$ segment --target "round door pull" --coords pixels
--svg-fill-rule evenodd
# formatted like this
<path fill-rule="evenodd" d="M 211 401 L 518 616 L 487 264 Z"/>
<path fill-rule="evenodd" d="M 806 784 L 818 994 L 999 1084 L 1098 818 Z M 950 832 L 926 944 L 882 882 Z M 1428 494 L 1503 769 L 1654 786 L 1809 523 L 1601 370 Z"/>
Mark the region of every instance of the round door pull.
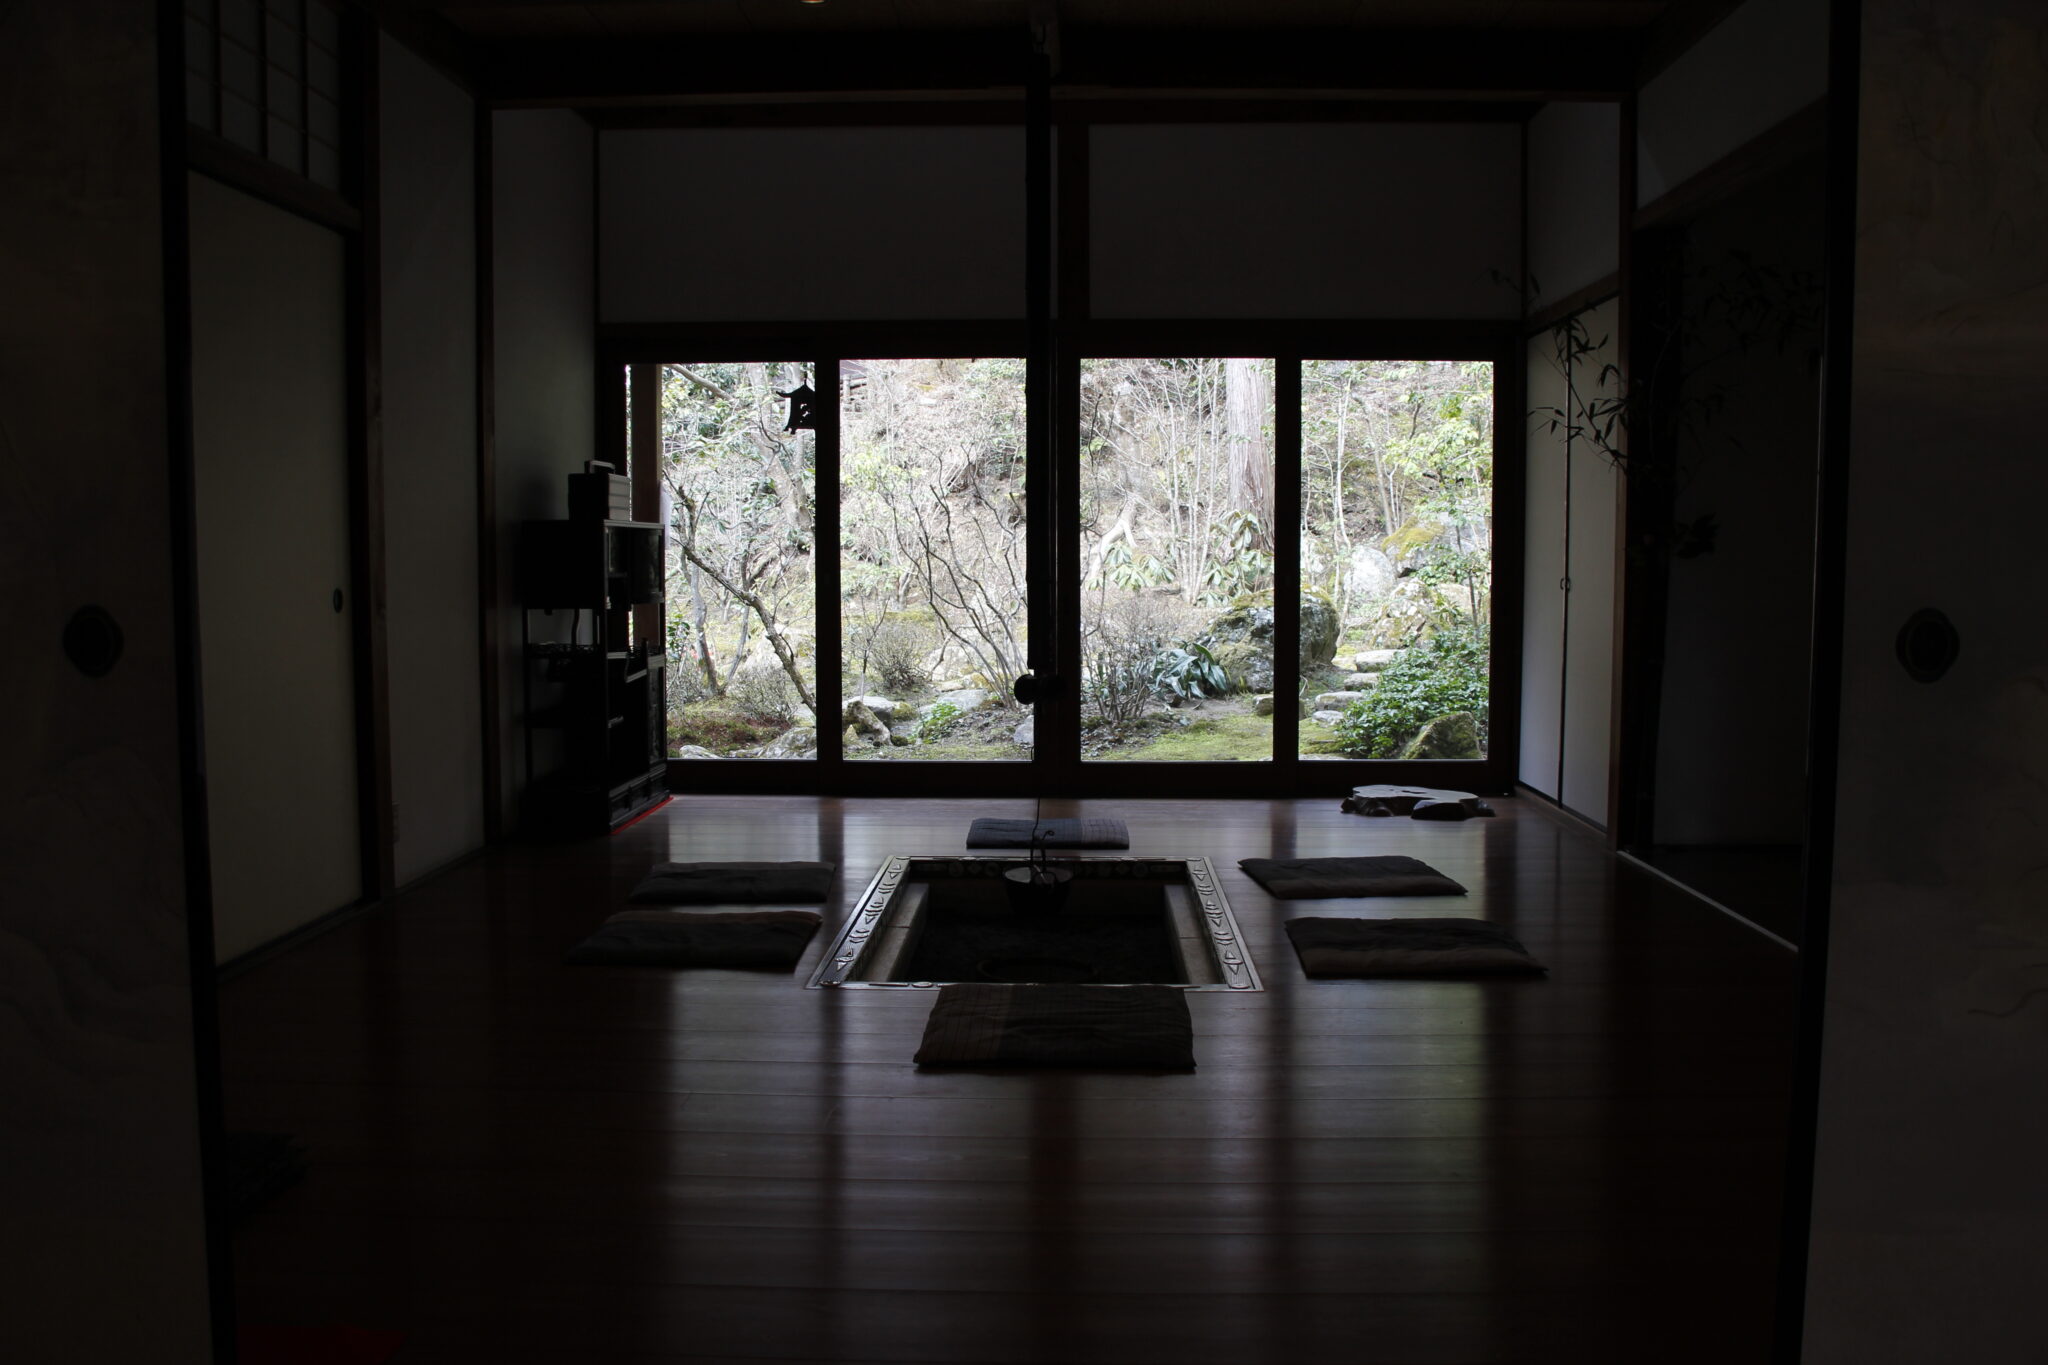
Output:
<path fill-rule="evenodd" d="M 344 594 L 342 588 L 336 587 L 331 594 L 331 604 L 334 612 L 339 613 L 343 611 L 345 602 Z"/>
<path fill-rule="evenodd" d="M 1901 628 L 1896 639 L 1896 655 L 1911 678 L 1919 682 L 1932 683 L 1942 677 L 1953 666 L 1960 652 L 1959 632 L 1947 616 L 1938 609 L 1928 608 L 1913 613 Z"/>
<path fill-rule="evenodd" d="M 62 645 L 67 657 L 80 672 L 90 678 L 100 678 L 109 673 L 121 657 L 124 646 L 123 632 L 108 612 L 96 605 L 85 605 L 76 610 L 67 622 L 63 632 Z"/>

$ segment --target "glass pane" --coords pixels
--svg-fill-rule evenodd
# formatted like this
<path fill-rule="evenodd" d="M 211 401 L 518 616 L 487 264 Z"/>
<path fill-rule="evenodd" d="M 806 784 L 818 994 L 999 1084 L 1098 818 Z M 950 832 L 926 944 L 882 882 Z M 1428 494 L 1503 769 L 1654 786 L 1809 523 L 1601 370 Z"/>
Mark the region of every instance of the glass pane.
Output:
<path fill-rule="evenodd" d="M 281 120 L 295 127 L 300 125 L 304 119 L 300 83 L 275 67 L 267 69 L 267 111 L 274 120 Z"/>
<path fill-rule="evenodd" d="M 308 156 L 307 176 L 315 182 L 330 189 L 340 190 L 341 176 L 339 156 L 335 148 L 319 141 L 309 139 L 307 146 Z"/>
<path fill-rule="evenodd" d="M 185 28 L 185 63 L 189 71 L 196 72 L 211 78 L 215 73 L 217 56 L 217 43 L 210 25 L 195 19 L 187 18 Z"/>
<path fill-rule="evenodd" d="M 291 170 L 304 173 L 304 136 L 297 128 L 272 115 L 267 122 L 269 135 L 267 153 L 270 160 Z"/>
<path fill-rule="evenodd" d="M 848 759 L 1027 760 L 1033 751 L 1034 717 L 1014 701 L 1010 687 L 1026 666 L 1025 363 L 1022 359 L 845 360 L 841 372 L 841 531 L 843 751 Z"/>
<path fill-rule="evenodd" d="M 310 89 L 317 94 L 339 97 L 340 89 L 339 60 L 337 56 L 318 47 L 312 47 L 308 53 L 307 83 Z"/>
<path fill-rule="evenodd" d="M 254 104 L 230 94 L 224 94 L 221 98 L 222 135 L 230 141 L 251 151 L 260 151 L 262 119 L 260 113 Z"/>
<path fill-rule="evenodd" d="M 1082 362 L 1080 399 L 1083 758 L 1089 760 L 1204 761 L 1272 758 L 1273 606 L 1274 367 L 1270 359 L 1101 359 Z"/>
<path fill-rule="evenodd" d="M 221 0 L 219 11 L 219 26 L 222 33 L 239 42 L 253 52 L 258 47 L 260 26 L 257 9 L 252 0 Z"/>
<path fill-rule="evenodd" d="M 214 131 L 215 101 L 213 85 L 202 76 L 188 71 L 186 79 L 187 116 L 190 123 L 208 131 Z"/>
<path fill-rule="evenodd" d="M 785 432 L 789 402 L 779 395 L 815 383 L 808 364 L 747 362 L 663 366 L 661 396 L 662 480 L 668 551 L 666 570 L 668 725 L 671 757 L 804 759 L 815 757 L 815 437 L 812 431 Z"/>
<path fill-rule="evenodd" d="M 275 17 L 268 19 L 266 30 L 267 40 L 266 56 L 269 62 L 294 76 L 301 74 L 303 62 L 303 40 L 298 31 Z"/>
<path fill-rule="evenodd" d="M 222 82 L 227 90 L 252 102 L 257 101 L 261 93 L 261 64 L 254 50 L 228 41 L 220 46 Z"/>
<path fill-rule="evenodd" d="M 315 93 L 307 101 L 308 131 L 314 137 L 337 147 L 341 141 L 339 106 Z"/>
<path fill-rule="evenodd" d="M 1302 365 L 1302 576 L 1334 610 L 1334 646 L 1312 665 L 1304 649 L 1301 754 L 1309 758 L 1471 759 L 1485 756 L 1488 736 L 1489 648 L 1494 407 L 1492 365 L 1473 361 L 1308 361 Z"/>

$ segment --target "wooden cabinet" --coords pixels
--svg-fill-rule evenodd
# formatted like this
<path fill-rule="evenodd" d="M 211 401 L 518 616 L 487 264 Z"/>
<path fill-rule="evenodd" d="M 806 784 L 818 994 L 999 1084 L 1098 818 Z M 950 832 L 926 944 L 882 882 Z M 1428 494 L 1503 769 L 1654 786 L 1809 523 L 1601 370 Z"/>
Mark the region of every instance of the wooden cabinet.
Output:
<path fill-rule="evenodd" d="M 555 835 L 598 833 L 616 829 L 666 798 L 664 652 L 661 640 L 633 638 L 633 607 L 661 602 L 662 531 L 657 524 L 593 519 L 524 522 L 517 556 L 524 666 L 522 701 L 527 784 L 522 802 L 522 824 L 529 833 Z"/>

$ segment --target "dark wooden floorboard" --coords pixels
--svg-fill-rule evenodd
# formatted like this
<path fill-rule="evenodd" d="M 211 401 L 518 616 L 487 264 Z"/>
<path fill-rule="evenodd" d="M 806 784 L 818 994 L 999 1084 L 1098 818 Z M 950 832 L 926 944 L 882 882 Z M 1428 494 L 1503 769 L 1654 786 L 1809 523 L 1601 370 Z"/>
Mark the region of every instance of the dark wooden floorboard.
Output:
<path fill-rule="evenodd" d="M 1766 1361 L 1796 973 L 1791 953 L 1610 856 L 1588 836 L 1509 800 L 1496 820 L 1440 824 L 1343 816 L 1332 801 L 1048 802 L 1048 814 L 1121 815 L 1138 853 L 1202 855 L 1214 862 L 1263 977 L 1261 995 L 1190 995 L 1199 1068 L 1192 1074 L 925 1072 L 910 1065 L 931 997 L 912 992 L 804 990 L 803 983 L 884 855 L 959 852 L 973 815 L 1031 813 L 1021 802 L 686 797 L 609 840 L 497 850 L 225 984 L 220 1008 L 230 1126 L 292 1133 L 310 1152 L 307 1177 L 252 1217 L 236 1234 L 240 1312 L 253 1323 L 349 1322 L 407 1332 L 397 1362 L 860 1362 L 1523 1365 L 1656 1361 L 1740 1365 Z M 614 909 L 652 862 L 712 858 L 821 858 L 842 865 L 823 931 L 791 974 L 563 967 L 562 954 Z M 1547 980 L 1307 981 L 1281 926 L 1303 915 L 1477 915 L 1506 924 L 1553 970 Z M 1277 903 L 1236 869 L 1240 857 L 1400 852 L 1423 858 L 1470 888 L 1468 897 Z"/>

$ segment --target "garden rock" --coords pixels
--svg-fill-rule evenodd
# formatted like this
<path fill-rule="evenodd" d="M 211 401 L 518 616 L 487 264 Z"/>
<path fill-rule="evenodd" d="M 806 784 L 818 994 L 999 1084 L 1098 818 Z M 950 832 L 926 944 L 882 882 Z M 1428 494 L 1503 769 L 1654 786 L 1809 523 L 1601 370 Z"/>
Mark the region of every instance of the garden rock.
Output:
<path fill-rule="evenodd" d="M 791 758 L 808 756 L 817 749 L 817 730 L 807 726 L 797 726 L 781 734 L 760 750 L 758 756 L 764 758 Z"/>
<path fill-rule="evenodd" d="M 1360 673 L 1378 673 L 1397 660 L 1405 652 L 1400 649 L 1387 648 L 1363 651 L 1354 658 L 1354 668 Z"/>
<path fill-rule="evenodd" d="M 1482 756 L 1476 718 L 1468 711 L 1432 719 L 1406 744 L 1397 757 L 1403 760 L 1426 759 L 1476 759 Z"/>
<path fill-rule="evenodd" d="M 976 687 L 939 692 L 932 703 L 918 709 L 919 718 L 927 716 L 939 703 L 950 704 L 963 713 L 974 711 L 990 704 L 994 696 L 991 691 Z"/>
<path fill-rule="evenodd" d="M 1399 571 L 1393 559 L 1376 546 L 1362 545 L 1353 549 L 1346 567 L 1346 587 L 1352 598 L 1375 598 L 1385 595 L 1395 586 Z"/>
<path fill-rule="evenodd" d="M 1273 715 L 1275 708 L 1273 695 L 1271 693 L 1254 696 L 1253 701 L 1253 711 L 1256 716 L 1264 717 Z"/>
<path fill-rule="evenodd" d="M 1274 627 L 1273 593 L 1266 591 L 1244 595 L 1209 623 L 1204 633 L 1212 640 L 1211 653 L 1216 653 L 1217 644 L 1251 643 L 1262 647 L 1270 659 Z M 1303 590 L 1300 599 L 1300 619 L 1299 662 L 1304 669 L 1319 667 L 1333 659 L 1341 628 L 1336 609 L 1327 597 L 1314 590 Z"/>
<path fill-rule="evenodd" d="M 719 759 L 724 757 L 700 745 L 685 745 L 680 747 L 669 757 L 677 759 Z"/>
<path fill-rule="evenodd" d="M 1343 721 L 1344 716 L 1343 712 L 1332 710 L 1316 710 L 1309 718 L 1316 723 L 1333 727 Z"/>
<path fill-rule="evenodd" d="M 1027 716 L 1023 722 L 1016 727 L 1012 737 L 1013 743 L 1019 747 L 1030 748 L 1035 745 L 1035 715 Z"/>
<path fill-rule="evenodd" d="M 1356 702 L 1365 700 L 1366 692 L 1353 690 L 1322 692 L 1314 698 L 1315 706 L 1318 710 L 1341 710 Z"/>
<path fill-rule="evenodd" d="M 1354 691 L 1365 691 L 1377 686 L 1381 675 L 1376 672 L 1356 672 L 1347 676 L 1343 682 L 1344 689 Z"/>
<path fill-rule="evenodd" d="M 1214 644 L 1210 648 L 1211 656 L 1222 670 L 1228 682 L 1230 691 L 1256 693 L 1270 690 L 1274 685 L 1274 670 L 1271 655 L 1269 634 L 1266 645 L 1243 641 Z"/>
<path fill-rule="evenodd" d="M 886 723 L 894 719 L 899 703 L 885 697 L 869 695 L 857 698 L 857 702 L 864 705 L 880 720 Z"/>
<path fill-rule="evenodd" d="M 877 746 L 889 744 L 891 735 L 886 724 L 861 699 L 855 698 L 845 704 L 842 720 L 847 731 L 859 742 Z"/>

